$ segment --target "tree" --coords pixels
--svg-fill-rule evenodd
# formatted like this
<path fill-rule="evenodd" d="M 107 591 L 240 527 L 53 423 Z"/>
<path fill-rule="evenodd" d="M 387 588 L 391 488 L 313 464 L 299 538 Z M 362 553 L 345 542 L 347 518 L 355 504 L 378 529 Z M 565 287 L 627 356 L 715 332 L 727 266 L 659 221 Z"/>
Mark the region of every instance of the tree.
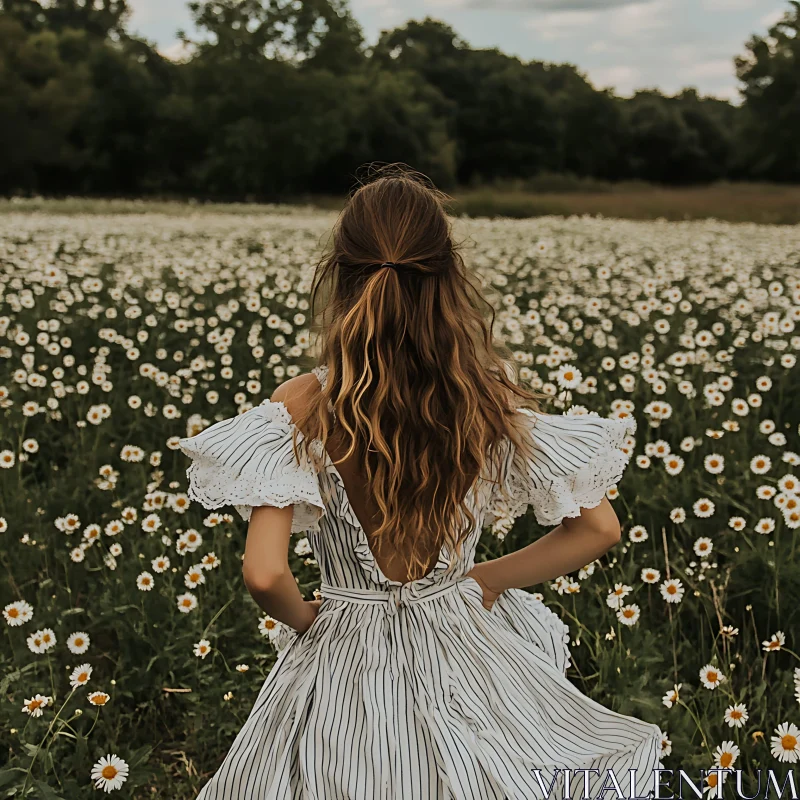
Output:
<path fill-rule="evenodd" d="M 735 62 L 737 75 L 744 85 L 741 91 L 744 101 L 745 118 L 740 143 L 743 158 L 751 177 L 780 181 L 800 181 L 800 149 L 797 144 L 800 139 L 800 2 L 792 0 L 790 7 L 782 19 L 771 28 L 767 36 L 754 36 L 747 42 L 745 55 L 738 57 Z"/>

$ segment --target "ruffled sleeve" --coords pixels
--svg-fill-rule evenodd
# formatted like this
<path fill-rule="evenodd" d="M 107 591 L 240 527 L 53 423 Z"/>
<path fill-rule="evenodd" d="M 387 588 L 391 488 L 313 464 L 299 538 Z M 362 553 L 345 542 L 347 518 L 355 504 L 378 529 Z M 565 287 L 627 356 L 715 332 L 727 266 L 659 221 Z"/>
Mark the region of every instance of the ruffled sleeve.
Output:
<path fill-rule="evenodd" d="M 532 445 L 532 456 L 523 457 L 511 446 L 506 449 L 505 481 L 493 490 L 488 510 L 488 520 L 510 522 L 531 507 L 538 523 L 550 526 L 558 525 L 564 518 L 580 516 L 581 508 L 593 508 L 600 503 L 608 490 L 619 482 L 629 462 L 635 443 L 636 421 L 632 416 L 621 418 L 605 418 L 593 413 L 581 415 L 550 415 L 520 409 L 529 419 L 527 429 Z"/>
<path fill-rule="evenodd" d="M 267 400 L 243 414 L 217 422 L 196 435 L 178 440 L 179 448 L 193 460 L 186 471 L 189 482 L 188 496 L 209 510 L 229 505 L 234 506 L 243 520 L 249 520 L 252 508 L 263 505 L 282 507 L 294 505 L 292 533 L 318 529 L 318 521 L 324 511 L 317 472 L 301 450 L 302 463 L 298 463 L 293 450 L 293 432 L 295 428 L 290 415 L 283 403 Z"/>

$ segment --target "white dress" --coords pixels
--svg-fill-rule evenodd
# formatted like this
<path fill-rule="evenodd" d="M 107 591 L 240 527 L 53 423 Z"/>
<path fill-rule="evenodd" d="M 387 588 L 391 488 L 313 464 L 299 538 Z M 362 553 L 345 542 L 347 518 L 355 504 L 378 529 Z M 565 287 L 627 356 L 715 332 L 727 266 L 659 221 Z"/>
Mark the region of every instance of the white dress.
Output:
<path fill-rule="evenodd" d="M 459 558 L 451 560 L 445 546 L 430 574 L 407 584 L 388 579 L 375 561 L 365 533 L 348 502 L 341 477 L 318 441 L 313 443 L 327 465 L 318 474 L 308 462 L 298 466 L 292 450 L 293 421 L 283 403 L 268 400 L 240 415 L 217 423 L 179 445 L 193 461 L 188 470 L 190 497 L 210 509 L 233 505 L 245 520 L 257 505 L 294 506 L 293 532 L 306 533 L 321 573 L 322 604 L 318 616 L 304 634 L 292 633 L 263 685 L 254 706 L 218 771 L 199 793 L 198 800 L 522 800 L 546 796 L 542 789 L 554 783 L 550 798 L 564 798 L 564 770 L 599 770 L 574 774 L 566 794 L 577 799 L 584 795 L 584 774 L 594 797 L 613 771 L 626 796 L 631 796 L 629 770 L 636 770 L 636 794 L 645 797 L 654 785 L 653 770 L 660 768 L 661 731 L 656 725 L 616 713 L 583 695 L 564 675 L 570 659 L 568 627 L 543 604 L 523 589 L 507 589 L 487 611 L 478 582 L 464 576 L 474 565 L 475 547 L 484 524 L 504 515 L 517 516 L 531 506 L 539 523 L 551 526 L 599 503 L 627 466 L 635 421 L 599 417 L 529 414 L 536 459 L 520 466 L 509 445 L 511 504 L 504 502 L 492 483 L 479 480 L 469 497 L 479 519 Z M 326 368 L 313 370 L 324 385 Z"/>

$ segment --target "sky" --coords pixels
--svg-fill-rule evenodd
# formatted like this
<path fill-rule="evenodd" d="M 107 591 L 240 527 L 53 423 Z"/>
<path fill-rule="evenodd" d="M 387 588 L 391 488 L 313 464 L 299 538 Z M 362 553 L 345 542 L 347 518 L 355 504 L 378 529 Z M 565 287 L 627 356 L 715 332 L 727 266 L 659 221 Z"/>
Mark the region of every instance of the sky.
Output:
<path fill-rule="evenodd" d="M 375 42 L 381 30 L 394 28 L 410 19 L 423 19 L 426 15 L 445 21 L 474 48 L 496 48 L 524 59 L 576 64 L 597 88 L 611 87 L 622 96 L 630 95 L 635 89 L 656 87 L 670 94 L 692 85 L 702 93 L 737 101 L 738 95 L 733 58 L 744 51 L 744 44 L 753 33 L 764 34 L 789 6 L 787 0 L 423 0 L 350 0 L 350 7 L 370 44 Z M 132 10 L 131 29 L 156 44 L 166 56 L 180 53 L 176 32 L 180 29 L 191 31 L 191 19 L 184 0 L 128 0 Z"/>

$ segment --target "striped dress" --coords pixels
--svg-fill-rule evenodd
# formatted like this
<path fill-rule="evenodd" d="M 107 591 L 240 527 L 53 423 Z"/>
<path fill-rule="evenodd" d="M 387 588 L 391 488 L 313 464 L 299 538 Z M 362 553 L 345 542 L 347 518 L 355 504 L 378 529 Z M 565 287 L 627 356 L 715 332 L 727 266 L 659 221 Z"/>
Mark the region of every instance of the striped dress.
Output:
<path fill-rule="evenodd" d="M 662 734 L 656 725 L 616 713 L 583 695 L 564 675 L 570 660 L 568 626 L 524 589 L 507 589 L 487 611 L 478 582 L 464 576 L 473 566 L 476 545 L 484 525 L 511 520 L 531 507 L 539 523 L 552 526 L 597 504 L 622 475 L 630 457 L 634 420 L 528 413 L 536 458 L 522 464 L 509 444 L 506 493 L 489 481 L 478 481 L 467 499 L 478 521 L 456 559 L 443 546 L 434 569 L 425 577 L 405 584 L 386 578 L 373 556 L 366 534 L 350 506 L 341 477 L 319 442 L 312 443 L 326 466 L 318 471 L 309 463 L 298 464 L 292 452 L 293 422 L 284 404 L 268 400 L 240 415 L 217 423 L 179 444 L 192 461 L 188 470 L 191 498 L 209 509 L 232 505 L 246 521 L 253 506 L 294 506 L 292 532 L 307 535 L 321 574 L 322 607 L 308 631 L 288 636 L 247 720 L 216 773 L 200 792 L 198 800 L 522 800 L 597 795 L 612 770 L 626 796 L 631 796 L 629 770 L 635 770 L 635 795 L 646 796 L 655 784 Z M 313 371 L 324 386 L 327 369 L 318 367 Z M 565 770 L 587 770 L 573 775 L 565 787 Z"/>

